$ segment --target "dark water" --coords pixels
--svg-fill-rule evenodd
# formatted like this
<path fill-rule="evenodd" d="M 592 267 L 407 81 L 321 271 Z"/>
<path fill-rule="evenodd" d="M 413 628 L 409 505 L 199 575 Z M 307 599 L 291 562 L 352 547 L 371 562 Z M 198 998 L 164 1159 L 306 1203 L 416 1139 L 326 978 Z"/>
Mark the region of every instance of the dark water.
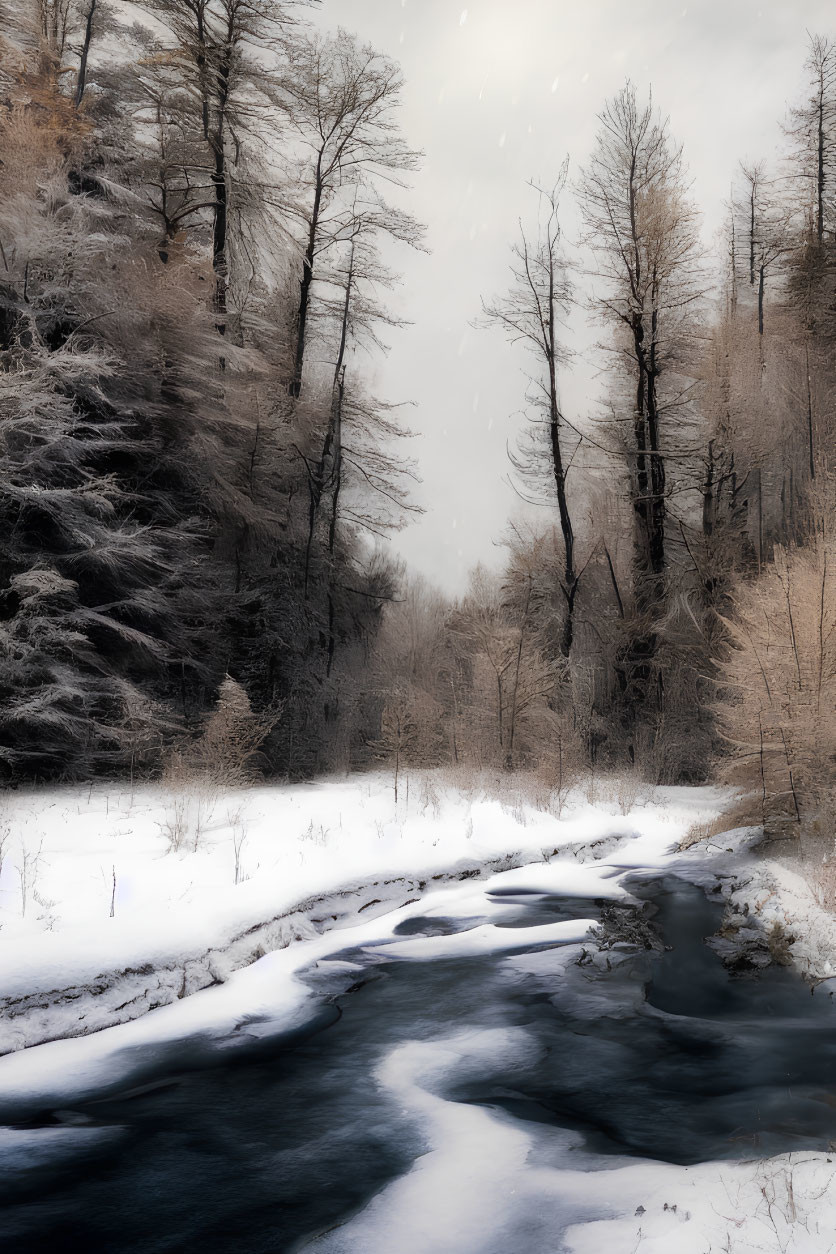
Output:
<path fill-rule="evenodd" d="M 382 1060 L 402 1042 L 435 1040 L 464 1031 L 519 1027 L 536 1047 L 485 1065 L 481 1075 L 439 1081 L 434 1090 L 450 1101 L 498 1108 L 527 1128 L 548 1125 L 580 1131 L 588 1151 L 689 1163 L 721 1158 L 764 1156 L 797 1148 L 828 1149 L 836 1139 L 836 1006 L 826 994 L 815 995 L 789 972 L 771 968 L 757 977 L 731 977 L 703 940 L 718 927 L 721 910 L 694 886 L 669 878 L 642 887 L 667 950 L 611 954 L 611 966 L 571 962 L 558 950 L 542 951 L 532 960 L 492 955 L 478 958 L 399 962 L 352 954 L 365 967 L 356 988 L 334 995 L 319 1022 L 294 1042 L 264 1043 L 221 1064 L 207 1065 L 205 1055 L 180 1054 L 177 1072 L 167 1070 L 142 1091 L 78 1104 L 68 1112 L 28 1111 L 29 1127 L 72 1121 L 121 1130 L 107 1146 L 31 1170 L 23 1179 L 0 1181 L 3 1209 L 0 1245 L 11 1252 L 241 1252 L 281 1254 L 304 1248 L 306 1238 L 342 1222 L 426 1150 L 420 1125 L 374 1074 Z M 519 928 L 596 912 L 592 903 L 520 896 L 508 925 Z M 467 924 L 434 918 L 402 925 L 402 935 L 452 933 Z"/>

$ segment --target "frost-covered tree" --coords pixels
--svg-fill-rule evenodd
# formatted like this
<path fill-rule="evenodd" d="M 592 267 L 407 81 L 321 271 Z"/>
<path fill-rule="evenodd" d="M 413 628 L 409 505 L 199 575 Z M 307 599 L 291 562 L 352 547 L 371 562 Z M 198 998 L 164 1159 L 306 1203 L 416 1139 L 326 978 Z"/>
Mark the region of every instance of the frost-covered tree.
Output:
<path fill-rule="evenodd" d="M 153 625 L 164 609 L 159 596 L 147 590 L 155 573 L 165 582 L 167 546 L 161 534 L 135 517 L 136 507 L 111 467 L 116 450 L 123 446 L 130 457 L 133 424 L 108 399 L 120 372 L 115 347 L 94 334 L 102 295 L 96 281 L 111 270 L 119 239 L 102 230 L 102 216 L 68 191 L 66 137 L 44 124 L 43 112 L 17 108 L 0 125 L 4 271 L 0 284 L 0 509 L 3 518 L 0 565 L 6 635 L 7 682 L 20 699 L 6 706 L 4 757 L 12 764 L 33 753 L 32 769 L 60 770 L 88 750 L 92 761 L 101 746 L 100 727 L 118 712 L 122 683 L 112 659 L 126 648 L 159 657 L 159 641 Z M 81 739 L 70 715 L 74 702 L 79 716 L 89 718 L 89 730 Z M 24 702 L 24 694 L 44 683 L 42 700 Z M 63 765 L 57 743 L 62 740 L 67 760 Z M 39 744 L 38 720 L 43 720 L 44 740 Z M 58 670 L 50 671 L 50 653 Z"/>
<path fill-rule="evenodd" d="M 333 37 L 312 35 L 298 42 L 290 51 L 290 69 L 284 85 L 286 115 L 289 128 L 298 138 L 301 156 L 291 148 L 290 181 L 286 207 L 301 233 L 301 275 L 293 323 L 293 358 L 289 389 L 295 398 L 301 394 L 314 284 L 321 276 L 324 257 L 340 245 L 376 233 L 414 244 L 420 240 L 421 230 L 411 215 L 389 203 L 382 192 L 388 184 L 402 185 L 403 173 L 416 169 L 420 154 L 410 148 L 401 135 L 397 117 L 403 83 L 400 66 L 342 29 Z"/>
<path fill-rule="evenodd" d="M 145 120 L 150 123 L 161 160 L 153 187 L 153 201 L 168 234 L 194 227 L 204 214 L 210 222 L 215 314 L 219 333 L 226 334 L 230 286 L 240 278 L 232 270 L 235 249 L 252 264 L 252 256 L 247 257 L 247 219 L 266 207 L 267 178 L 256 154 L 275 134 L 278 69 L 303 0 L 144 0 L 144 6 L 164 27 L 167 33 L 152 56 L 145 58 L 144 76 L 148 105 Z"/>
<path fill-rule="evenodd" d="M 213 595 L 213 577 L 200 569 L 206 557 L 205 522 L 231 508 L 238 494 L 231 477 L 230 416 L 221 408 L 206 368 L 212 324 L 204 315 L 196 276 L 170 278 L 152 251 L 152 238 L 142 218 L 127 217 L 105 193 L 81 192 L 71 176 L 97 138 L 94 118 L 73 123 L 59 90 L 41 80 L 32 102 L 24 97 L 0 124 L 3 271 L 0 275 L 0 482 L 0 588 L 12 639 L 19 641 L 26 616 L 42 608 L 57 641 L 65 629 L 79 639 L 77 688 L 95 680 L 97 721 L 118 724 L 137 684 L 161 696 L 187 687 L 194 690 L 199 672 L 197 630 Z M 119 760 L 110 740 L 99 756 L 96 737 L 90 734 L 88 768 Z M 62 649 L 62 666 L 72 666 L 71 650 Z M 109 689 L 108 711 L 101 710 L 104 689 Z M 19 757 L 18 746 L 9 741 L 8 754 Z M 45 571 L 53 582 L 44 590 Z"/>
<path fill-rule="evenodd" d="M 831 517 L 805 548 L 777 549 L 773 560 L 754 581 L 738 585 L 728 623 L 731 646 L 722 667 L 724 700 L 719 713 L 733 755 L 762 796 L 765 817 L 780 815 L 801 823 L 820 817 L 822 806 L 832 807 L 834 792 L 833 764 L 836 759 L 836 728 L 832 714 L 836 700 L 836 623 L 833 580 L 836 576 L 836 550 Z"/>
<path fill-rule="evenodd" d="M 215 708 L 207 718 L 201 737 L 183 752 L 183 759 L 186 765 L 217 787 L 241 787 L 252 781 L 256 773 L 259 751 L 279 718 L 279 712 L 275 710 L 259 714 L 253 710 L 248 694 L 241 684 L 227 675 L 221 683 Z"/>

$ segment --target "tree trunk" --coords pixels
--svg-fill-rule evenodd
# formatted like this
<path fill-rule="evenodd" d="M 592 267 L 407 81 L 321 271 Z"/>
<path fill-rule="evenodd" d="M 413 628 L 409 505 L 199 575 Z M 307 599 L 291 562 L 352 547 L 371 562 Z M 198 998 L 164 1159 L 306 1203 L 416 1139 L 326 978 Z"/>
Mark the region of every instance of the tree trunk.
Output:
<path fill-rule="evenodd" d="M 329 483 L 335 487 L 331 524 L 329 530 L 329 553 L 333 555 L 333 550 L 342 456 L 341 441 L 341 429 L 345 379 L 344 365 L 354 273 L 354 246 L 352 243 L 342 316 L 340 340 L 332 387 L 331 409 L 321 452 L 314 472 L 308 466 L 309 502 L 308 529 L 305 562 L 305 590 L 307 594 L 312 549 L 322 495 Z M 329 458 L 332 462 L 330 474 L 328 470 Z"/>
<path fill-rule="evenodd" d="M 625 612 L 623 600 L 619 587 L 612 560 L 608 547 L 604 544 L 604 551 L 608 566 L 609 573 L 619 612 L 619 617 L 623 620 L 625 617 Z"/>
<path fill-rule="evenodd" d="M 811 481 L 815 479 L 814 424 L 813 417 L 812 387 L 809 354 L 809 341 L 805 339 L 806 388 L 807 392 L 807 415 L 809 468 Z"/>
<path fill-rule="evenodd" d="M 549 334 L 550 442 L 552 467 L 558 504 L 560 523 L 564 546 L 564 583 L 563 590 L 566 602 L 566 612 L 561 639 L 561 653 L 568 659 L 572 647 L 574 627 L 574 607 L 578 581 L 574 559 L 574 534 L 566 491 L 566 475 L 560 443 L 560 416 L 555 359 L 556 347 L 554 308 L 554 279 L 552 273 L 549 313 Z"/>
<path fill-rule="evenodd" d="M 209 92 L 207 77 L 207 56 L 206 35 L 204 21 L 204 3 L 197 3 L 194 10 L 196 21 L 196 46 L 195 61 L 197 66 L 201 100 L 201 123 L 203 136 L 206 143 L 210 143 L 210 115 Z"/>
<path fill-rule="evenodd" d="M 708 444 L 708 458 L 706 466 L 706 473 L 702 493 L 703 504 L 702 513 L 703 535 L 710 538 L 714 531 L 716 520 L 716 505 L 714 481 L 715 477 L 714 440 L 710 440 Z"/>
<path fill-rule="evenodd" d="M 400 724 L 398 719 L 397 739 L 395 749 L 394 774 L 394 799 L 396 806 L 398 801 L 398 785 L 400 757 Z"/>
<path fill-rule="evenodd" d="M 84 38 L 80 58 L 75 98 L 75 105 L 76 109 L 80 108 L 86 85 L 87 66 L 93 31 L 93 22 L 98 0 L 90 0 L 90 6 L 86 17 Z"/>
<path fill-rule="evenodd" d="M 816 227 L 817 240 L 819 245 L 823 243 L 824 223 L 825 146 L 824 125 L 824 95 L 825 91 L 824 76 L 824 66 L 820 70 L 819 93 L 817 115 L 817 204 Z"/>
<path fill-rule="evenodd" d="M 296 337 L 293 372 L 289 388 L 290 395 L 297 399 L 301 395 L 306 339 L 306 331 L 314 269 L 318 228 L 322 202 L 323 188 L 320 176 L 320 167 L 318 162 L 314 200 L 310 219 L 307 245 L 303 261 L 303 271 L 300 283 L 300 294 L 296 320 Z"/>
<path fill-rule="evenodd" d="M 758 328 L 759 336 L 763 337 L 764 327 L 764 298 L 765 276 L 765 267 L 762 263 L 759 268 L 758 295 Z"/>
<path fill-rule="evenodd" d="M 637 363 L 636 396 L 634 418 L 634 434 L 636 463 L 633 505 L 638 532 L 638 564 L 640 572 L 645 572 L 650 568 L 649 535 L 648 516 L 649 512 L 650 486 L 647 457 L 646 400 L 646 373 L 643 348 L 644 330 L 640 316 L 634 319 L 633 332 Z M 644 595 L 643 589 L 638 595 Z"/>
<path fill-rule="evenodd" d="M 649 466 L 651 487 L 651 497 L 649 514 L 650 532 L 649 543 L 652 572 L 654 576 L 654 598 L 661 601 L 665 596 L 664 575 L 666 563 L 665 538 L 666 504 L 665 500 L 666 482 L 666 469 L 660 441 L 659 415 L 656 382 L 658 371 L 656 356 L 656 349 L 658 333 L 658 311 L 654 309 L 651 316 L 651 339 L 647 389 L 647 423 L 650 458 Z"/>
<path fill-rule="evenodd" d="M 215 307 L 218 318 L 217 328 L 220 335 L 224 336 L 226 332 L 227 294 L 227 263 L 226 258 L 227 238 L 228 206 L 225 161 L 222 139 L 215 151 L 215 165 L 212 177 L 215 193 L 215 215 L 213 235 L 213 268 L 215 275 Z"/>
<path fill-rule="evenodd" d="M 336 404 L 337 412 L 335 427 L 333 481 L 331 511 L 328 540 L 329 565 L 328 574 L 328 618 L 329 628 L 326 676 L 330 676 L 333 664 L 336 643 L 335 626 L 335 610 L 333 594 L 333 573 L 337 525 L 341 484 L 342 454 L 341 433 L 342 411 L 345 386 L 345 372 L 344 367 L 338 384 Z"/>
<path fill-rule="evenodd" d="M 563 590 L 566 606 L 560 645 L 562 655 L 568 659 L 570 655 L 574 636 L 574 610 L 579 578 L 574 565 L 574 535 L 565 492 L 565 475 L 562 465 L 559 444 L 559 431 L 558 424 L 552 420 L 551 427 L 554 473 L 558 499 L 559 513 L 564 544 L 565 560 Z"/>
<path fill-rule="evenodd" d="M 503 708 L 503 701 L 501 673 L 496 671 L 497 687 L 498 732 L 499 746 L 501 751 L 504 745 Z"/>
<path fill-rule="evenodd" d="M 508 769 L 513 769 L 513 753 L 516 723 L 519 684 L 521 664 L 532 591 L 531 582 L 531 576 L 529 575 L 527 594 L 523 618 L 520 628 L 516 659 L 514 687 L 510 715 L 509 728 L 508 751 L 506 757 L 506 765 Z"/>
<path fill-rule="evenodd" d="M 637 364 L 636 409 L 634 419 L 634 435 L 636 446 L 636 470 L 634 506 L 638 529 L 638 576 L 636 594 L 637 605 L 641 612 L 651 611 L 664 601 L 666 556 L 665 549 L 665 493 L 666 475 L 664 458 L 660 445 L 659 413 L 656 380 L 658 372 L 656 358 L 657 314 L 654 310 L 651 320 L 651 341 L 649 357 L 646 350 L 644 321 L 641 315 L 634 317 L 633 332 Z"/>

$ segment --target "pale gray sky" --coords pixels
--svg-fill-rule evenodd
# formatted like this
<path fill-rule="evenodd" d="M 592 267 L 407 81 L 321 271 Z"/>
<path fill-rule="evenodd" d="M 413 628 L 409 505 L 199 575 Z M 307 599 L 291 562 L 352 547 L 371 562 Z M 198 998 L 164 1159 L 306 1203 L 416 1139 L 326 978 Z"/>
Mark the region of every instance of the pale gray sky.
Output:
<path fill-rule="evenodd" d="M 537 209 L 526 179 L 552 180 L 567 151 L 575 171 L 590 150 L 601 103 L 631 77 L 641 91 L 652 85 L 655 101 L 671 120 L 672 133 L 683 142 L 709 244 L 719 224 L 738 158 L 771 158 L 780 142 L 780 120 L 801 91 L 807 30 L 836 35 L 836 12 L 827 0 L 632 0 L 514 0 L 324 0 L 317 24 L 351 29 L 401 62 L 407 80 L 402 121 L 408 140 L 427 153 L 423 171 L 414 178 L 413 211 L 428 224 L 429 256 L 401 251 L 397 259 L 405 281 L 396 306 L 414 325 L 393 334 L 391 354 L 375 368 L 375 387 L 389 400 L 413 400 L 408 423 L 419 435 L 410 443 L 424 479 L 417 494 L 427 513 L 396 538 L 395 546 L 414 569 L 450 591 L 460 590 L 468 569 L 481 559 L 493 564 L 500 556 L 494 542 L 520 504 L 508 482 L 506 446 L 523 423 L 521 359 L 496 332 L 474 331 L 469 324 L 480 312 L 480 296 L 502 292 L 507 287 L 509 252 L 519 217 Z M 597 394 L 596 365 L 583 347 L 589 333 L 579 329 L 579 359 L 563 381 L 564 408 L 572 419 L 593 411 Z"/>

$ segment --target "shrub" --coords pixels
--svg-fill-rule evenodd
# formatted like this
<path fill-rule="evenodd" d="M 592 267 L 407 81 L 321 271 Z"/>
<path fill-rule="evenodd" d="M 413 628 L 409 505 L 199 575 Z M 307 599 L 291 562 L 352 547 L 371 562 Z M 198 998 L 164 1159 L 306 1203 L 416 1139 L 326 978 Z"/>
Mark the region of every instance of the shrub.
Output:
<path fill-rule="evenodd" d="M 280 711 L 276 708 L 260 713 L 253 711 L 248 695 L 242 685 L 227 675 L 220 687 L 216 707 L 206 720 L 202 734 L 197 740 L 179 745 L 170 757 L 163 781 L 180 789 L 187 785 L 208 782 L 215 788 L 245 787 L 256 778 L 261 746 L 278 721 Z"/>
<path fill-rule="evenodd" d="M 756 580 L 739 585 L 734 596 L 734 611 L 727 621 L 731 647 L 721 666 L 723 693 L 718 709 L 721 726 L 737 765 L 761 793 L 765 820 L 773 825 L 788 821 L 801 825 L 814 819 L 836 793 L 836 585 L 836 539 L 820 533 L 807 548 L 776 549 L 773 561 Z"/>

